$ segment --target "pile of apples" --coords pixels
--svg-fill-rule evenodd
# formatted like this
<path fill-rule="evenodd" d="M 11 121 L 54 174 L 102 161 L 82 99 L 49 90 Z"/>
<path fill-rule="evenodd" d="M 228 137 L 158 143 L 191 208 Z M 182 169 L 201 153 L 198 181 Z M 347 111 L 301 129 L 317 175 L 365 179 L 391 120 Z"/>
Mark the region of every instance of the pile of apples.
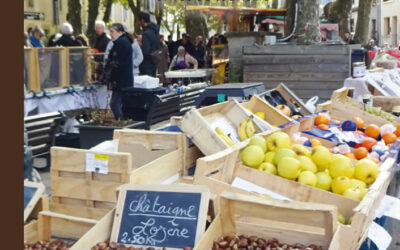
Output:
<path fill-rule="evenodd" d="M 386 124 L 380 127 L 374 124 L 365 125 L 365 122 L 361 118 L 357 117 L 353 117 L 352 120 L 347 120 L 342 122 L 335 120 L 331 119 L 325 114 L 318 114 L 314 119 L 314 124 L 318 129 L 322 129 L 329 130 L 332 122 L 341 125 L 337 128 L 343 131 L 353 131 L 365 137 L 361 143 L 354 146 L 357 149 L 353 152 L 348 152 L 344 155 L 353 159 L 359 160 L 367 158 L 378 163 L 380 162 L 380 156 L 384 153 L 376 149 L 379 141 L 382 146 L 389 146 L 399 138 L 400 138 L 400 123 L 396 127 L 391 124 Z"/>
<path fill-rule="evenodd" d="M 309 148 L 297 143 L 292 144 L 289 135 L 280 131 L 272 134 L 266 139 L 260 136 L 255 136 L 251 138 L 248 145 L 242 150 L 241 155 L 242 163 L 246 166 L 258 169 L 287 179 L 292 180 L 341 195 L 359 201 L 364 197 L 368 190 L 368 186 L 374 182 L 379 173 L 379 169 L 377 163 L 369 159 L 365 158 L 358 161 L 353 160 L 341 154 L 334 154 L 325 146 L 316 144 L 313 148 Z"/>

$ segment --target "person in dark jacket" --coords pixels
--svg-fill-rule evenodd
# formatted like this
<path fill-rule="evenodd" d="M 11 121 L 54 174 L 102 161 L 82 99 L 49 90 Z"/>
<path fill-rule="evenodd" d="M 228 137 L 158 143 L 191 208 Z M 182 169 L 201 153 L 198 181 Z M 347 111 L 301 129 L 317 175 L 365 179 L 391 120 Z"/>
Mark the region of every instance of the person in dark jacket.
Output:
<path fill-rule="evenodd" d="M 110 34 L 113 44 L 108 56 L 107 61 L 104 72 L 105 74 L 104 79 L 107 84 L 112 91 L 112 95 L 110 105 L 116 120 L 124 119 L 122 109 L 122 89 L 133 86 L 134 79 L 133 81 L 132 46 L 132 41 L 130 37 L 126 33 L 125 29 L 121 23 L 115 23 L 110 26 Z"/>
<path fill-rule="evenodd" d="M 56 46 L 70 47 L 77 46 L 82 46 L 82 45 L 78 40 L 77 41 L 73 35 L 73 29 L 70 23 L 64 23 L 61 27 L 61 33 L 62 35 L 60 39 L 56 42 Z"/>
<path fill-rule="evenodd" d="M 168 47 L 169 59 L 169 61 L 172 61 L 172 59 L 174 56 L 173 52 L 174 54 L 175 43 L 172 39 L 172 36 L 170 35 L 168 35 L 168 41 L 166 43 Z"/>
<path fill-rule="evenodd" d="M 198 68 L 204 68 L 205 62 L 205 58 L 206 50 L 203 44 L 203 40 L 202 36 L 198 36 L 197 35 L 195 44 L 194 49 L 192 56 L 197 60 L 198 64 Z"/>
<path fill-rule="evenodd" d="M 111 40 L 108 36 L 105 31 L 106 26 L 104 22 L 105 21 L 98 20 L 95 24 L 95 30 L 97 35 L 94 47 L 100 53 L 104 53 L 106 50 L 108 44 Z M 102 62 L 104 59 L 104 57 L 102 56 L 96 56 L 95 59 L 96 62 Z"/>
<path fill-rule="evenodd" d="M 139 18 L 140 24 L 143 29 L 142 38 L 142 43 L 141 47 L 143 55 L 143 61 L 140 67 L 140 75 L 148 75 L 153 77 L 157 77 L 156 76 L 157 65 L 152 61 L 151 53 L 159 49 L 160 48 L 159 31 L 159 27 L 155 24 L 150 22 L 150 14 L 143 12 L 139 12 Z"/>

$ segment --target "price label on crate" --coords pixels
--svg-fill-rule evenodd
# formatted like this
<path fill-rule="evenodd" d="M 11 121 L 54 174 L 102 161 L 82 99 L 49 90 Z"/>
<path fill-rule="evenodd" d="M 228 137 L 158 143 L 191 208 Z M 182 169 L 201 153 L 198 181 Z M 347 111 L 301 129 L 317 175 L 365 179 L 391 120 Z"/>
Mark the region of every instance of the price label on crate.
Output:
<path fill-rule="evenodd" d="M 91 153 L 86 153 L 86 171 L 89 172 L 94 172 L 104 174 L 108 174 L 108 163 L 109 157 L 108 155 L 104 155 Z"/>

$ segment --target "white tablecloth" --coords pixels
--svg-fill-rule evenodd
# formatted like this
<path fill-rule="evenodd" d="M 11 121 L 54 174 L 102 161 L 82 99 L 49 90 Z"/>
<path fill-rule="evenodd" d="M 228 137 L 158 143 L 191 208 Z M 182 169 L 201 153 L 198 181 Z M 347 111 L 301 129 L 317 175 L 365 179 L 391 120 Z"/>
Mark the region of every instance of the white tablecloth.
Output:
<path fill-rule="evenodd" d="M 107 90 L 106 86 L 102 86 L 91 90 L 83 90 L 83 88 L 77 88 L 75 93 L 71 94 L 65 93 L 66 89 L 49 92 L 47 94 L 50 98 L 43 97 L 39 99 L 37 98 L 33 98 L 33 95 L 31 94 L 26 95 L 24 100 L 25 110 L 26 114 L 38 108 L 38 114 L 40 114 L 58 111 L 63 111 L 79 109 L 84 108 L 99 108 L 103 109 L 109 107 L 109 103 L 111 96 L 111 91 Z M 37 94 L 40 96 L 43 94 Z"/>
<path fill-rule="evenodd" d="M 361 101 L 363 95 L 367 94 L 371 94 L 368 89 L 368 85 L 371 85 L 385 96 L 400 96 L 400 69 L 396 69 L 392 70 L 386 70 L 383 72 L 369 73 L 365 76 L 361 78 L 354 78 L 350 77 L 344 80 L 344 87 L 354 87 L 354 98 Z"/>

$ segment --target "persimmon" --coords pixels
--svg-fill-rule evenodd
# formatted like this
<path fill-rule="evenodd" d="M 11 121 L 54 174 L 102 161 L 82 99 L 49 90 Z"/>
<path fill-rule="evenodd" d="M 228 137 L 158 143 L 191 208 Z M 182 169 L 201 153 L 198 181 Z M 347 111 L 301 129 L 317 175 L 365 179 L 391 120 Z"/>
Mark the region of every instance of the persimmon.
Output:
<path fill-rule="evenodd" d="M 317 127 L 318 129 L 329 130 L 329 126 L 325 124 L 319 124 Z"/>
<path fill-rule="evenodd" d="M 373 138 L 367 137 L 363 140 L 362 144 L 362 148 L 363 147 L 369 151 L 371 150 L 371 148 L 377 144 L 377 140 Z"/>
<path fill-rule="evenodd" d="M 376 138 L 375 139 L 379 137 L 380 133 L 380 129 L 377 125 L 373 124 L 368 125 L 365 129 L 365 135 L 372 138 Z"/>
<path fill-rule="evenodd" d="M 384 139 L 385 144 L 390 144 L 396 141 L 397 139 L 397 138 L 396 134 L 392 133 L 387 133 L 383 135 L 382 136 L 383 141 Z"/>
<path fill-rule="evenodd" d="M 357 160 L 359 160 L 367 157 L 368 155 L 368 150 L 364 147 L 361 147 L 357 148 L 354 152 L 354 154 Z"/>
<path fill-rule="evenodd" d="M 353 117 L 352 120 L 355 121 L 358 129 L 363 129 L 365 125 L 363 120 L 359 117 Z"/>
<path fill-rule="evenodd" d="M 314 124 L 317 126 L 321 124 L 324 124 L 329 125 L 329 118 L 325 115 L 319 114 L 321 115 L 317 115 L 314 120 Z"/>
<path fill-rule="evenodd" d="M 344 156 L 348 157 L 348 158 L 356 160 L 357 159 L 355 155 L 353 154 L 355 153 L 345 153 Z"/>
<path fill-rule="evenodd" d="M 393 133 L 398 137 L 400 137 L 400 124 L 397 124 L 396 129 L 397 130 Z"/>

